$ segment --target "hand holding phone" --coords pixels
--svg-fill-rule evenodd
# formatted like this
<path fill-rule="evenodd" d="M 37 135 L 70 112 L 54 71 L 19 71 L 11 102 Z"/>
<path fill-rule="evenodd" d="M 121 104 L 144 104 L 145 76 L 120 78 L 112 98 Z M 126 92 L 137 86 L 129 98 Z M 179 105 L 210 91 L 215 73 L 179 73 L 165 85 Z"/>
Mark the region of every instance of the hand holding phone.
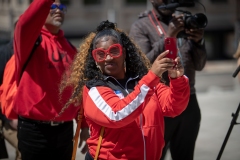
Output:
<path fill-rule="evenodd" d="M 164 41 L 165 50 L 169 50 L 169 53 L 165 56 L 168 58 L 170 58 L 174 60 L 176 59 L 178 50 L 177 49 L 177 42 L 176 44 L 177 39 L 173 37 L 166 37 Z"/>

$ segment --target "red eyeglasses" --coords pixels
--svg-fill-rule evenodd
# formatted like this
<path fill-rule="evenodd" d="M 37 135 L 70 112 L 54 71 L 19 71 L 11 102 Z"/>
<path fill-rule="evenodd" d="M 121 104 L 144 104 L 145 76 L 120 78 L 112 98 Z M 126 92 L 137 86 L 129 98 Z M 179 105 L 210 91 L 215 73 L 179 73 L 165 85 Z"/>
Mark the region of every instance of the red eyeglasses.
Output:
<path fill-rule="evenodd" d="M 107 55 L 109 55 L 113 58 L 117 58 L 121 56 L 122 54 L 122 46 L 119 44 L 115 44 L 111 45 L 107 50 L 105 50 L 101 48 L 95 49 L 92 51 L 92 56 L 93 56 L 95 61 L 98 62 L 102 62 L 106 59 Z"/>

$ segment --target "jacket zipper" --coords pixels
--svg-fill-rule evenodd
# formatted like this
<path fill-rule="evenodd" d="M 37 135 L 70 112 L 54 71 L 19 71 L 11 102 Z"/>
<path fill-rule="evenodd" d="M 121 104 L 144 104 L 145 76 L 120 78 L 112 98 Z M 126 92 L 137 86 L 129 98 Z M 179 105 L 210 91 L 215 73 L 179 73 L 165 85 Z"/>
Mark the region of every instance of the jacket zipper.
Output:
<path fill-rule="evenodd" d="M 145 142 L 143 129 L 142 118 L 142 113 L 140 116 L 140 125 L 143 139 L 144 147 L 144 160 L 146 160 L 146 146 Z"/>
<path fill-rule="evenodd" d="M 140 125 L 139 123 L 141 130 L 143 139 L 144 147 L 144 160 L 146 160 L 146 145 L 144 137 L 143 126 L 142 114 L 140 114 Z M 138 76 L 134 78 L 129 78 L 126 83 L 124 88 L 114 77 L 112 77 L 119 85 L 121 87 L 125 90 L 128 95 L 129 93 L 127 89 L 127 83 L 132 80 L 137 78 Z"/>

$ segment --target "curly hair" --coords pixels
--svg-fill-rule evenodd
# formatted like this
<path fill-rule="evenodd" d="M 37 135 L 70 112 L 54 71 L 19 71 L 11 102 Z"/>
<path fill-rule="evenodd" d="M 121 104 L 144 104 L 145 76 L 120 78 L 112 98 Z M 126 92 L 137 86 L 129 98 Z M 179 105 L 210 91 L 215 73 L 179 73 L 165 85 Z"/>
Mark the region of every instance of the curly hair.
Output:
<path fill-rule="evenodd" d="M 91 32 L 85 39 L 80 46 L 79 51 L 75 57 L 70 67 L 70 74 L 65 73 L 62 79 L 60 86 L 60 97 L 66 87 L 72 87 L 73 89 L 72 95 L 62 109 L 59 115 L 71 104 L 78 105 L 82 104 L 82 93 L 84 85 L 92 82 L 96 80 L 103 79 L 103 75 L 101 71 L 97 67 L 94 59 L 92 55 L 92 51 L 95 45 L 94 43 L 96 38 L 101 33 L 103 37 L 106 30 L 114 30 L 118 34 L 117 37 L 119 37 L 121 42 L 119 42 L 126 51 L 126 74 L 129 74 L 133 76 L 139 76 L 140 79 L 147 73 L 151 66 L 150 62 L 143 52 L 142 52 L 128 36 L 128 35 L 118 28 L 116 26 L 114 23 L 107 21 L 103 21 L 97 28 L 96 32 Z M 116 36 L 111 34 L 110 36 Z"/>

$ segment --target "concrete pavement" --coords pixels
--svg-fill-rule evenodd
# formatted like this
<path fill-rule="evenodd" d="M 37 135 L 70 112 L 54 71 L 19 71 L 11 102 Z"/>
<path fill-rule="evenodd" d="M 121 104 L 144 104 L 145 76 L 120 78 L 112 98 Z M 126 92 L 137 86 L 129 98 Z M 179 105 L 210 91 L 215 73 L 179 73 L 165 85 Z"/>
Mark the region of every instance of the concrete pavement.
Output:
<path fill-rule="evenodd" d="M 217 159 L 219 152 L 228 131 L 231 125 L 231 122 L 233 119 L 232 113 L 236 113 L 240 100 L 240 84 L 237 77 L 233 78 L 232 76 L 236 69 L 237 68 L 236 61 L 223 61 L 221 62 L 218 61 L 214 62 L 208 62 L 206 66 L 203 71 L 197 74 L 197 82 L 196 86 L 199 94 L 197 94 L 202 115 L 202 118 L 199 135 L 196 144 L 195 156 L 195 160 L 213 160 Z M 240 125 L 233 125 L 232 131 L 231 131 L 225 147 L 222 154 L 221 160 L 240 160 Z M 207 88 L 206 92 L 202 91 L 204 87 Z M 238 116 L 237 123 L 240 119 Z"/>
<path fill-rule="evenodd" d="M 230 126 L 232 119 L 231 114 L 236 112 L 240 101 L 240 86 L 237 78 L 233 78 L 232 75 L 237 68 L 236 61 L 231 60 L 231 61 L 211 61 L 207 63 L 203 71 L 197 72 L 196 79 L 197 96 L 201 110 L 202 116 L 200 130 L 196 145 L 194 160 L 216 160 L 223 142 Z M 224 150 L 221 157 L 221 160 L 240 160 L 240 125 L 234 125 Z M 9 160 L 14 160 L 14 156 L 15 152 L 12 147 L 8 143 L 9 156 L 10 156 Z M 81 154 L 79 149 L 78 151 L 76 160 L 84 160 L 84 155 Z M 170 160 L 169 153 L 167 159 Z M 239 123 L 240 118 L 236 119 Z"/>
<path fill-rule="evenodd" d="M 240 89 L 239 82 L 237 78 L 233 78 L 232 75 L 235 71 L 237 67 L 236 65 L 236 61 L 233 60 L 229 61 L 211 61 L 206 64 L 205 68 L 201 72 L 197 72 L 196 77 L 196 82 L 197 96 L 201 110 L 201 124 L 199 134 L 196 142 L 196 146 L 195 151 L 194 160 L 216 160 L 218 156 L 224 140 L 229 129 L 231 124 L 232 118 L 232 113 L 236 113 L 240 100 Z M 233 127 L 222 154 L 220 160 L 240 160 L 240 125 L 233 125 Z M 171 160 L 169 153 L 166 160 Z M 236 119 L 239 123 L 240 118 Z"/>

